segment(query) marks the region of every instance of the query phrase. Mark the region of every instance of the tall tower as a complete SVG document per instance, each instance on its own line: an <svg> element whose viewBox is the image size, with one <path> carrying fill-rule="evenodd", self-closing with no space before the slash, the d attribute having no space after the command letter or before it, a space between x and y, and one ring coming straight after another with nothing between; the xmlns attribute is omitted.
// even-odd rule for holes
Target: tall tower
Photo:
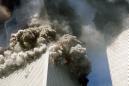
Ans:
<svg viewBox="0 0 129 86"><path fill-rule="evenodd" d="M129 29L128 29L124 31L116 38L116 40L107 48L107 52L109 64L111 77L112 78L112 82L113 86L128 86L129 84Z"/></svg>

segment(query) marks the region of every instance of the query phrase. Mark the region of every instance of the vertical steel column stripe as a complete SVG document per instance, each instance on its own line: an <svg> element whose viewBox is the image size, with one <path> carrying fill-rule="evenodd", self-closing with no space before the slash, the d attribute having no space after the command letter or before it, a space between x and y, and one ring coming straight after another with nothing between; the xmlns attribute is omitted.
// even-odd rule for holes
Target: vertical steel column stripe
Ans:
<svg viewBox="0 0 129 86"><path fill-rule="evenodd" d="M107 52L109 63L110 71L112 80L113 86L129 86L129 29L128 29L124 31L116 38L116 40L107 48Z"/></svg>

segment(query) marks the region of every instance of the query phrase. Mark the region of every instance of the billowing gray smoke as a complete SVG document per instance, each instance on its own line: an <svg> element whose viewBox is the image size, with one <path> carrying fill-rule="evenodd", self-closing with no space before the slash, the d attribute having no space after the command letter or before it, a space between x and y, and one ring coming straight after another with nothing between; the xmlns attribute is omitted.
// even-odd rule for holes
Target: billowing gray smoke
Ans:
<svg viewBox="0 0 129 86"><path fill-rule="evenodd" d="M5 27L7 31L8 36L9 38L10 33L18 31L17 30L17 29L25 26L34 22L38 22L36 21L39 17L40 16L44 16L45 11L47 11L48 16L49 20L52 24L52 26L56 28L59 32L60 34L65 33L70 33L75 35L79 37L82 33L83 32L82 28L84 28L90 25L90 26L94 27L101 32L105 34L110 34L111 32L111 36L117 35L121 32L122 24L123 19L127 16L129 7L128 6L128 0L98 0L100 1L94 0L64 0L66 1L60 0L25 0L21 0L21 6L15 8L14 12L13 10L12 18L6 22ZM110 29L112 28L118 28L116 29ZM16 28L16 30L12 29L15 28ZM93 20L94 24L92 23ZM118 30L119 28L119 32Z"/></svg>
<svg viewBox="0 0 129 86"><path fill-rule="evenodd" d="M45 4L49 19L55 29L57 29L57 32L58 30L60 34L68 33L73 34L77 36L79 36L81 33L81 27L80 22L81 22L73 7L70 5L69 0L64 0L66 1L62 0L55 0L57 1L53 0L45 0Z"/></svg>
<svg viewBox="0 0 129 86"><path fill-rule="evenodd" d="M46 12L48 19L50 22L53 28L55 28L59 35L61 35L65 33L69 33L77 36L81 40L85 42L87 47L88 53L88 55L92 63L92 72L90 76L89 77L90 80L89 85L92 86L105 86L99 83L103 83L109 86L111 86L111 81L110 76L107 59L106 58L106 47L111 44L114 39L124 30L127 29L128 25L129 25L128 21L129 15L128 16L129 8L129 0L21 0L21 6L14 11L12 17L9 21L6 22L5 27L7 31L8 36L6 37L9 37L12 32L16 31L22 27L26 26L26 24L30 24L34 22L38 22L36 21L39 17L44 15L44 8Z"/></svg>
<svg viewBox="0 0 129 86"><path fill-rule="evenodd" d="M80 19L80 25L81 25L83 29L82 30L83 34L85 32L84 36L90 37L88 38L87 39L87 43L89 38L90 40L93 36L94 33L95 40L97 37L98 40L99 43L100 39L98 39L102 37L102 35L101 34L104 34L103 36L106 38L107 38L108 42L112 41L113 40L112 37L114 38L118 36L120 32L124 29L124 24L126 20L124 20L128 17L129 7L128 0L97 0L68 0L70 4L76 12L76 13ZM97 42L97 40L95 41L92 42ZM99 34L98 33L102 33L100 34ZM90 26L90 30L89 28ZM110 38L109 36L110 34ZM101 37L99 37L100 35ZM97 32L96 31L97 29Z"/></svg>
<svg viewBox="0 0 129 86"><path fill-rule="evenodd" d="M123 29L123 21L127 18L128 14L129 7L128 6L128 0L89 0L64 0L66 1L60 0L45 0L46 9L48 14L49 19L55 28L61 33L70 33L79 37L84 41L87 42L93 38L98 40L92 40L92 42L99 44L100 41L104 42L103 41L103 35L109 43L113 41L112 37L115 38ZM86 36L87 38L83 37ZM81 38L86 38L84 39ZM93 35L94 33L94 37ZM81 36L82 35L84 36Z"/></svg>
<svg viewBox="0 0 129 86"><path fill-rule="evenodd" d="M92 23L92 21L94 21L94 25L92 25L92 27L95 26L96 29L105 34L114 32L116 32L111 35L119 34L121 32L115 29L113 30L107 27L114 27L120 30L120 28L122 28L121 22L123 21L123 17L125 17L128 11L127 11L129 7L128 6L128 0L98 0L100 1L94 0L64 0L66 1L60 0L25 0L23 1L21 0L21 6L14 9L16 10L13 11L12 18L6 22L5 27L7 30L8 35L11 35L9 34L16 31L14 30L13 32L12 28L20 28L26 26L26 24L30 24L33 22L37 22L36 19L40 17L38 16L44 16L43 11L45 11L46 9L50 22L52 23L53 27L58 28L59 33L70 33L75 35L79 37L83 31L81 29ZM94 34L94 31L93 32Z"/></svg>

